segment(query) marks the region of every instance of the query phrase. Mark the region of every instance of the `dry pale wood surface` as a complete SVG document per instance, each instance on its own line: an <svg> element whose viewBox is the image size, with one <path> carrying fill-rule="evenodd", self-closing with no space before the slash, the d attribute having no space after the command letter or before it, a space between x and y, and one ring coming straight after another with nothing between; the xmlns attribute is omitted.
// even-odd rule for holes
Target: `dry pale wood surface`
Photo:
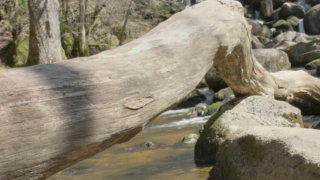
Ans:
<svg viewBox="0 0 320 180"><path fill-rule="evenodd" d="M114 144L128 140L136 134L152 119L182 99L195 88L212 65L213 59L218 45L214 31L224 31L223 22L214 22L225 17L234 16L240 20L240 13L216 1L210 1L188 9L175 15L142 37L123 46L90 57L76 59L54 64L12 69L0 72L0 179L18 178L22 179L35 178L44 178L108 147Z"/></svg>
<svg viewBox="0 0 320 180"><path fill-rule="evenodd" d="M279 89L278 80L280 76L275 80L275 76L265 71L255 60L252 55L250 41L250 30L243 16L243 10L239 2L229 0L207 0L173 16L142 37L116 49L106 51L94 56L70 60L59 63L0 71L0 179L16 179L44 178L106 148L129 139L139 132L146 124L160 113L173 106L193 90L212 66L214 64L220 75L237 94L249 95L254 94L276 96ZM312 79L310 87L316 95L319 81ZM287 78L282 78L282 85L286 86ZM284 91L283 96L288 97L291 91ZM297 89L293 84L286 89Z"/></svg>

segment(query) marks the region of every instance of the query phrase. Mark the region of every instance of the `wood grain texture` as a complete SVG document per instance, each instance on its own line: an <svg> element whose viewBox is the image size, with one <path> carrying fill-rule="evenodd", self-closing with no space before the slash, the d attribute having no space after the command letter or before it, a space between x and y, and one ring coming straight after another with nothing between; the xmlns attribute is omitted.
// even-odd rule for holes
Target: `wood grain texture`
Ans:
<svg viewBox="0 0 320 180"><path fill-rule="evenodd" d="M216 68L219 74L237 95L261 95L279 98L292 102L291 99L301 98L308 101L315 107L319 106L320 81L306 74L297 83L293 83L294 76L288 77L286 72L281 72L274 74L267 72L255 59L252 54L250 30L243 15L244 11L239 2L231 0L207 0L173 16L140 38L125 45L90 57L74 59L59 63L0 71L0 179L38 179L45 178L79 161L115 144L128 140L144 128L147 123L162 112L175 105L193 90L212 66Z"/></svg>
<svg viewBox="0 0 320 180"><path fill-rule="evenodd" d="M116 143L120 143L129 139L139 132L148 122L162 112L176 104L195 88L212 65L217 48L220 44L219 37L225 30L225 24L242 21L242 9L239 3L226 1L227 6L217 1L213 0L195 6L173 16L142 37L123 46L90 57L74 59L59 63L7 70L0 72L0 179L37 179L45 178L63 169Z"/></svg>

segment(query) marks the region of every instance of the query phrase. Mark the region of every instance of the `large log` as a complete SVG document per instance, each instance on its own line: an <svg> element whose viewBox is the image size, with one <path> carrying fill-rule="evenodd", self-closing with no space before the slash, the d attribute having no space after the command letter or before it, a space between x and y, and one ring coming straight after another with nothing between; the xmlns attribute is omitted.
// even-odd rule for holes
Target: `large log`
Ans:
<svg viewBox="0 0 320 180"><path fill-rule="evenodd" d="M60 63L7 70L0 73L0 179L12 179L45 178L70 165L105 149L116 143L120 143L129 139L139 132L148 122L160 113L173 106L195 88L209 69L214 65L222 77L237 94L246 95L257 94L278 97L280 88L280 78L284 89L308 92L312 91L311 99L318 104L318 80L306 75L305 80L306 88L298 88L293 84L288 85L288 79L268 73L256 62L252 55L250 41L250 31L243 15L243 9L239 2L228 0L208 0L173 16L139 39L118 48L89 57L76 59ZM287 94L292 91L282 91L283 97Z"/></svg>
<svg viewBox="0 0 320 180"><path fill-rule="evenodd" d="M140 131L148 122L159 114L177 103L195 88L212 65L219 43L220 33L225 33L229 26L237 27L242 20L242 10L239 3L228 2L226 6L218 1L209 1L177 14L158 26L142 37L123 46L89 57L76 59L54 64L29 67L1 71L0 78L0 179L13 179L45 178L65 168L114 144L128 140Z"/></svg>

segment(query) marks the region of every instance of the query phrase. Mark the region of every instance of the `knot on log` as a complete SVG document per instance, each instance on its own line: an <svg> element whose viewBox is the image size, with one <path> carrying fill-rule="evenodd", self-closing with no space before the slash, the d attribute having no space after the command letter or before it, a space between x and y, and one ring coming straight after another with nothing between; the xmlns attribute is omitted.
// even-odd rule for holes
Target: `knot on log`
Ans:
<svg viewBox="0 0 320 180"><path fill-rule="evenodd" d="M154 99L150 96L146 97L134 97L126 100L125 104L123 105L127 108L131 110L137 110L142 108L148 104L154 101Z"/></svg>

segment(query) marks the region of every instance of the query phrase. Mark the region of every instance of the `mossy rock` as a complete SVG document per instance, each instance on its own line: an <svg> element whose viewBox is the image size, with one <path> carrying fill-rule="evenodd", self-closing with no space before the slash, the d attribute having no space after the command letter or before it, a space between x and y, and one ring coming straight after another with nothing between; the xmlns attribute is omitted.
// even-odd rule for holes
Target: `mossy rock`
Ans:
<svg viewBox="0 0 320 180"><path fill-rule="evenodd" d="M274 25L273 23L273 28L274 28L285 31L293 31L293 28L291 24L285 20L282 19L278 20Z"/></svg>
<svg viewBox="0 0 320 180"><path fill-rule="evenodd" d="M196 142L199 137L199 135L197 134L187 134L189 135L184 136L182 140L182 143L188 144L192 144L196 143Z"/></svg>
<svg viewBox="0 0 320 180"><path fill-rule="evenodd" d="M28 37L24 37L26 38L16 40L15 42L11 42L10 46L9 44L9 49L5 56L5 63L9 66L14 67L21 66L25 66L27 63L28 56L29 50L29 39Z"/></svg>
<svg viewBox="0 0 320 180"><path fill-rule="evenodd" d="M221 107L222 103L222 101L217 101L219 102L216 102L210 105L206 108L205 112L207 115L211 115L217 112L220 107Z"/></svg>
<svg viewBox="0 0 320 180"><path fill-rule="evenodd" d="M287 21L290 25L295 27L299 25L299 19L295 16L291 16L287 18Z"/></svg>
<svg viewBox="0 0 320 180"><path fill-rule="evenodd" d="M237 132L245 132L247 128L256 127L272 126L275 127L303 127L301 111L298 109L285 102L275 100L270 98L258 96L253 96L243 99L235 99L223 104L215 114L207 121L202 130L200 130L200 136L195 147L195 162L200 165L211 165L215 163L217 158L217 154L221 145L237 137ZM262 154L256 154L254 149L252 150L248 150L248 155L253 157L253 159L259 159ZM251 139L245 139L242 144L244 148L255 141Z"/></svg>

